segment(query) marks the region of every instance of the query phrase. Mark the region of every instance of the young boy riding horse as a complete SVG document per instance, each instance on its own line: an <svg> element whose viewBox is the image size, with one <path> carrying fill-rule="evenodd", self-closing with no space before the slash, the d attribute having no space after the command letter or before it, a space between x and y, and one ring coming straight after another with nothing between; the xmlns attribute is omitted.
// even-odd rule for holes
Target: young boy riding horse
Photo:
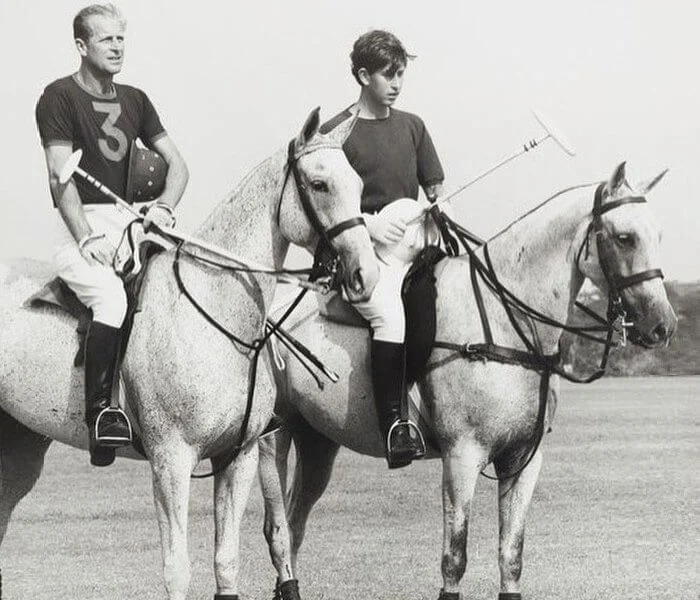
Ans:
<svg viewBox="0 0 700 600"><path fill-rule="evenodd" d="M392 108L401 91L408 60L412 59L398 38L387 31L373 30L359 37L355 42L351 53L352 73L361 88L359 99L324 125L322 131L330 130L346 119L356 116L357 122L343 147L349 162L363 180L361 208L371 237L375 245L390 246L401 241L406 231L406 219L380 212L385 206L399 199L417 200L421 186L429 201L433 201L440 195L444 173L427 128L418 116ZM374 394L381 429L386 441L386 454L390 469L405 466L424 453L424 445L417 428L406 419L401 419L401 406L405 393L405 320L401 294L401 285L410 265L384 252L380 259L380 274L379 281L370 299L353 305L369 323L372 330L371 357Z"/></svg>

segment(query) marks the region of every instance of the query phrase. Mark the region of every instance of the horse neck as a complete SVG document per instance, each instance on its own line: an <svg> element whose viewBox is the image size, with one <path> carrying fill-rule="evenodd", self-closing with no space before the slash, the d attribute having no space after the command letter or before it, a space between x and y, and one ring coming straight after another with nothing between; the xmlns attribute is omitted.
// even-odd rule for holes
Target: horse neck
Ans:
<svg viewBox="0 0 700 600"><path fill-rule="evenodd" d="M511 225L488 242L489 253L496 273L501 283L526 304L560 322L566 322L584 279L576 265L576 255L587 233L588 216L592 210L594 188L590 186L581 186L562 193L551 199L539 208ZM561 332L548 326L539 333L543 345L551 347L556 344Z"/></svg>
<svg viewBox="0 0 700 600"><path fill-rule="evenodd" d="M200 239L225 249L244 259L278 269L282 267L289 247L289 242L282 236L277 223L277 210L282 192L289 194L294 185L293 179L285 185L286 163L286 151L280 150L251 171L233 191L216 207L196 233Z"/></svg>

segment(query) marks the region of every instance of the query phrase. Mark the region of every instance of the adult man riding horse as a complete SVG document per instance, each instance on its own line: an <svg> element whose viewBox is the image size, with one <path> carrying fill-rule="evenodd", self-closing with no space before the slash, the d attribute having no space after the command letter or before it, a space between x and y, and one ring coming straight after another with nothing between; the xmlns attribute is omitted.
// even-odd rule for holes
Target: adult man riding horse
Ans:
<svg viewBox="0 0 700 600"><path fill-rule="evenodd" d="M133 87L114 83L113 78L122 68L126 22L118 8L110 4L88 6L77 14L73 23L74 38L81 62L77 72L57 80L46 87L36 106L36 119L46 159L51 193L58 215L53 259L58 274L92 313L85 349L85 418L90 434L90 452L92 465L105 466L114 461L114 448L100 445L100 439L110 439L110 445L129 443L130 426L123 412L96 425L99 414L110 405L117 359L120 347L120 332L127 310L127 299L123 283L112 267L114 253L125 228L133 218L129 213L111 203L99 190L82 180L59 183L59 172L72 152L80 147L87 170L120 196L125 196L129 161L137 138L162 156L168 168L163 191L145 213L144 226L168 227L174 223L173 210L184 192L188 179L188 170L179 152L163 127L156 111L145 92Z"/></svg>
<svg viewBox="0 0 700 600"><path fill-rule="evenodd" d="M394 109L393 105L400 94L408 60L412 59L398 38L386 31L374 30L361 36L355 41L351 55L353 75L361 87L359 99L323 126L322 131L331 129L352 116L357 114L357 123L343 147L350 163L360 176L364 184L361 207L371 237L375 244L391 245L400 241L406 230L406 220L379 213L381 209L395 200L406 198L417 200L420 186L431 202L440 194L444 173L427 128L418 116ZM417 427L401 418L401 404L405 394L405 321L401 295L401 285L409 265L390 256L381 256L379 281L369 301L354 304L360 314L370 323L373 332L371 355L374 395L381 428L386 441L386 453L390 469L405 466L425 451Z"/></svg>

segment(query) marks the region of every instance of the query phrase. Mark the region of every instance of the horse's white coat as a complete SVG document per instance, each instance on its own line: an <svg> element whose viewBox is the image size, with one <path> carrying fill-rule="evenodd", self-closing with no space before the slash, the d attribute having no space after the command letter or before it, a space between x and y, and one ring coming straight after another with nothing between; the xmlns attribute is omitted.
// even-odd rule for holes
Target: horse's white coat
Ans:
<svg viewBox="0 0 700 600"><path fill-rule="evenodd" d="M187 550L187 511L191 471L200 459L211 458L214 468L222 462L218 457L238 442L246 406L252 352L235 344L205 321L179 289L173 276L174 253L170 251L153 258L145 277L140 310L136 315L123 369L125 387L152 469L155 501L161 533L165 582L169 600L185 600L190 577ZM88 441L83 419L83 370L71 367L77 344L74 320L54 309L26 310L19 305L52 276L45 265L25 261L2 269L0 301L0 439L3 478L0 493L0 537L3 533L16 502L30 490L40 471L45 448L26 427L42 435L84 449ZM255 261L281 268L290 242L313 248L318 237L301 207L294 179L288 180L277 217L287 158L286 148L260 164L209 217L197 233L200 238ZM256 379L254 402L243 453L215 481L216 548L215 565L218 593L233 594L237 589L239 525L257 462L256 438L272 416L275 389L266 354L262 352ZM341 128L326 136L318 136L319 116L314 110L295 142L299 172L321 222L326 228L359 214L361 183L340 149L347 131ZM185 257L181 265L182 277L191 292L212 317L237 336L249 342L261 336L275 288L275 277L240 274L209 267ZM369 295L376 280L376 260L366 229L357 226L342 233L333 242L340 255L355 296ZM36 448L31 461L18 465L18 448L31 448Z"/></svg>
<svg viewBox="0 0 700 600"><path fill-rule="evenodd" d="M509 473L528 449L535 426L539 397L539 374L519 366L464 360L453 352L437 348L432 351L429 373L419 384L423 398L433 405L435 432L442 450L444 517L443 586L447 592L457 592L466 567L466 545L469 508L478 474L492 460L499 474ZM281 374L279 411L304 417L301 426L292 429L299 457L288 503L292 550L290 561L294 569L309 511L325 489L339 444L371 456L384 456L370 385L367 334L365 330L334 324L310 313L298 323L293 333L340 376L340 381L321 390L294 359L286 356L286 371ZM605 289L593 239L589 257L576 266L576 255L585 238L593 204L594 186L584 186L559 196L507 228L488 243L493 264L501 282L524 302L565 323L585 276ZM437 340L460 343L485 341L470 282L468 257L447 258L437 265ZM499 484L500 556L501 592L519 592L525 516L542 461L540 449L521 474ZM617 252L615 268L624 275L657 267L659 232L647 204L630 204L606 213L603 218L607 232L631 232L638 240L633 252ZM633 286L623 292L630 306L637 312L636 327L650 343L664 343L672 334L677 322L660 278ZM483 294L496 345L525 349L508 320L500 302L488 290ZM260 440L265 449L260 467L267 481L276 481L268 473L276 468L284 474L289 433L281 432L276 439ZM562 330L538 324L533 327L544 353L554 353ZM626 183L622 164L606 186L610 200L635 193ZM267 520L272 522L279 512L270 508ZM271 459L277 444L277 465ZM281 495L274 489L265 495Z"/></svg>

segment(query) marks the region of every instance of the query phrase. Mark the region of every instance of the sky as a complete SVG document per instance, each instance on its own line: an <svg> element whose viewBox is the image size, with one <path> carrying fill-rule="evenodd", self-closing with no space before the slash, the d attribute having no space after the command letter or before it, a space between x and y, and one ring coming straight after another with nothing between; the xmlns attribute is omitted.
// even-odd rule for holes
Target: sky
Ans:
<svg viewBox="0 0 700 600"><path fill-rule="evenodd" d="M700 5L689 0L660 2L643 0L564 2L557 0L519 2L376 0L345 2L310 0L168 2L164 0L125 0L117 3L127 18L125 66L115 81L138 86L148 94L190 168L190 182L179 209L179 226L191 232L248 171L299 132L308 113L318 105L327 119L356 100L359 90L349 71L349 53L355 38L372 28L388 28L418 57L408 66L403 92L395 107L419 114L430 131L446 171L445 192L455 189L544 133L529 111L536 108L558 126L578 152L571 159L549 140L466 190L454 203L457 220L480 236L488 237L533 206L567 186L607 179L619 162L626 161L631 182L646 180L668 167L670 172L648 197L664 233L661 264L669 280L698 281L700 203L695 199L700 185L700 76L698 72ZM0 116L2 176L0 180L0 256L49 257L54 219L43 156L34 120L34 106L47 83L76 71L79 61L72 38L72 18L85 3L72 0L0 0L0 64L4 80Z"/></svg>

